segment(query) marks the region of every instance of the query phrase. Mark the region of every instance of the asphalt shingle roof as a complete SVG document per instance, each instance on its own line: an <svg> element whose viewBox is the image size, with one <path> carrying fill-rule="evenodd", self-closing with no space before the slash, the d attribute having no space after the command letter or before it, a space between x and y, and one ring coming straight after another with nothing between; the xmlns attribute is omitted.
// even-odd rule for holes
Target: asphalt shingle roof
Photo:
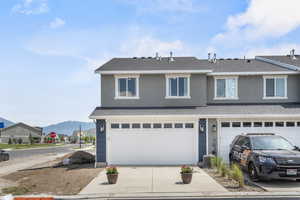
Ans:
<svg viewBox="0 0 300 200"><path fill-rule="evenodd" d="M119 108L96 108L90 116L91 118L100 117L98 116L104 117L108 116L137 115L143 116L144 115L157 115L155 116L164 115L246 115L244 116L251 115L279 115L277 116L284 115L300 115L300 104L273 105L267 104L265 105L210 105L202 107L177 108L157 108L153 109L141 108L142 109L134 108L136 109L130 108L125 109Z"/></svg>
<svg viewBox="0 0 300 200"><path fill-rule="evenodd" d="M297 59L293 59L289 56L291 55L288 55L284 56L258 56L261 57L269 59L283 63L289 64L292 65L299 67L300 67L300 55L295 55L295 58Z"/></svg>
<svg viewBox="0 0 300 200"><path fill-rule="evenodd" d="M174 57L174 61L170 62L168 57L164 57L159 60L152 58L135 58L114 58L109 61L97 69L96 72L105 71L129 71L160 70L211 70L214 72L254 72L291 71L291 70L269 63L253 59L223 59L225 60L217 59L216 63L209 62L207 59L198 59L195 57Z"/></svg>

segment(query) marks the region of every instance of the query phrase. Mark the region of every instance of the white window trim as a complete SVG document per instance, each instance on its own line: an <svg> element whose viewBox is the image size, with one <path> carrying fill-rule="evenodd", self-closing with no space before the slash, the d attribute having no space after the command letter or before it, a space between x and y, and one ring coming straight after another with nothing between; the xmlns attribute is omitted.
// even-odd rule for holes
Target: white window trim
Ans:
<svg viewBox="0 0 300 200"><path fill-rule="evenodd" d="M115 75L115 99L137 99L141 98L139 96L139 75ZM136 78L136 96L131 97L127 96L119 96L119 87L118 80L122 78Z"/></svg>
<svg viewBox="0 0 300 200"><path fill-rule="evenodd" d="M263 89L264 93L263 95L263 99L269 100L270 99L288 99L287 92L287 82L288 76L286 75L282 75L280 76L263 76ZM273 97L267 97L266 94L266 79L275 79L277 78L284 78L285 84L285 89L284 93L285 91L284 97L282 97L276 96L276 82L275 80L274 88L275 92L274 90L275 96Z"/></svg>
<svg viewBox="0 0 300 200"><path fill-rule="evenodd" d="M238 76L220 76L218 77L214 77L214 100L237 100L239 99L238 92ZM225 79L225 83L226 81L226 79L235 79L236 81L236 97L217 97L217 80L221 80L219 79ZM225 96L227 95L226 92L226 87L227 87L225 84Z"/></svg>
<svg viewBox="0 0 300 200"><path fill-rule="evenodd" d="M189 99L191 98L190 93L190 74L166 74L166 79L165 77L166 83L166 88L165 92L166 92L165 98L168 99ZM185 96L170 96L169 93L169 86L170 88L169 82L169 78L178 78L180 77L187 78L187 95Z"/></svg>

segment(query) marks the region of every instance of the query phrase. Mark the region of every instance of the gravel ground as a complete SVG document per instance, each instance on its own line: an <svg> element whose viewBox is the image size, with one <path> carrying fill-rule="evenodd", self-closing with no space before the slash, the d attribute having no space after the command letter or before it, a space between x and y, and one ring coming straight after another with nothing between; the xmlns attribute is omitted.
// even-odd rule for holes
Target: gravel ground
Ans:
<svg viewBox="0 0 300 200"><path fill-rule="evenodd" d="M202 169L207 173L213 178L220 184L227 189L232 192L261 192L265 191L263 189L252 184L250 185L246 183L244 187L242 188L238 187L238 186L237 182L231 179L226 177L222 177L217 173L215 169Z"/></svg>

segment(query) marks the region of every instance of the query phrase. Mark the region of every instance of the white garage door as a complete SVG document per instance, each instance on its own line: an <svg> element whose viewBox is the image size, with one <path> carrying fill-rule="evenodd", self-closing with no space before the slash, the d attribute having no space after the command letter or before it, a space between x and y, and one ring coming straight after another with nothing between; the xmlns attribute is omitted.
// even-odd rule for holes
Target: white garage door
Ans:
<svg viewBox="0 0 300 200"><path fill-rule="evenodd" d="M186 122L154 122L132 122L131 123L125 122L119 123L113 122L109 123L107 138L107 156L108 164L121 165L170 165L193 164L197 164L198 144L197 123L192 121Z"/></svg>
<svg viewBox="0 0 300 200"><path fill-rule="evenodd" d="M224 160L228 162L229 152L231 143L236 136L240 134L253 133L274 133L282 136L286 138L295 145L300 146L300 121L289 120L289 121L284 120L280 121L281 120L273 121L269 120L259 121L240 121L236 120L234 121L222 121L220 124L219 139L218 137L219 145L219 154Z"/></svg>

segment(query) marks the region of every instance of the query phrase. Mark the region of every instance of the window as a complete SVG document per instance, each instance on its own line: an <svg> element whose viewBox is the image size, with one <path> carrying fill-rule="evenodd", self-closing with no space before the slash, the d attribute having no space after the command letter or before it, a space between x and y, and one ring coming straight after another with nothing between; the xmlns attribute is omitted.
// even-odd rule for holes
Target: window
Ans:
<svg viewBox="0 0 300 200"><path fill-rule="evenodd" d="M144 123L143 126L143 128L148 128L146 129L151 128L151 124L149 123Z"/></svg>
<svg viewBox="0 0 300 200"><path fill-rule="evenodd" d="M167 76L166 81L166 86L167 84L166 91L166 98L190 98L190 91L189 87L190 77L185 75L186 76Z"/></svg>
<svg viewBox="0 0 300 200"><path fill-rule="evenodd" d="M130 124L126 123L127 124L121 124L121 128L126 129L130 128Z"/></svg>
<svg viewBox="0 0 300 200"><path fill-rule="evenodd" d="M221 125L221 127L230 127L230 123L228 122L222 122Z"/></svg>
<svg viewBox="0 0 300 200"><path fill-rule="evenodd" d="M192 123L186 123L185 126L185 128L194 128L194 124Z"/></svg>
<svg viewBox="0 0 300 200"><path fill-rule="evenodd" d="M133 123L132 126L133 129L137 129L141 127L139 123Z"/></svg>
<svg viewBox="0 0 300 200"><path fill-rule="evenodd" d="M241 127L241 123L239 122L232 122L232 127Z"/></svg>
<svg viewBox="0 0 300 200"><path fill-rule="evenodd" d="M158 123L154 123L153 126L153 128L162 128L162 124Z"/></svg>
<svg viewBox="0 0 300 200"><path fill-rule="evenodd" d="M135 98L139 98L139 86L138 82L139 82L138 76L118 76L116 77L115 88L115 98Z"/></svg>
<svg viewBox="0 0 300 200"><path fill-rule="evenodd" d="M265 99L274 98L287 98L287 77L285 76L282 76L278 77L264 77L264 97Z"/></svg>
<svg viewBox="0 0 300 200"><path fill-rule="evenodd" d="M286 127L294 127L295 126L295 122L286 122Z"/></svg>
<svg viewBox="0 0 300 200"><path fill-rule="evenodd" d="M243 127L251 127L252 125L252 123L250 122L243 122Z"/></svg>
<svg viewBox="0 0 300 200"><path fill-rule="evenodd" d="M112 125L111 123L111 128L114 129L118 129L119 128L119 124L115 123L113 123Z"/></svg>
<svg viewBox="0 0 300 200"><path fill-rule="evenodd" d="M238 99L238 79L237 77L234 77L230 78L215 78L215 99Z"/></svg>
<svg viewBox="0 0 300 200"><path fill-rule="evenodd" d="M261 122L254 122L253 125L255 127L262 127L263 123Z"/></svg>
<svg viewBox="0 0 300 200"><path fill-rule="evenodd" d="M183 128L183 124L181 123L175 123L174 127L177 128Z"/></svg>
<svg viewBox="0 0 300 200"><path fill-rule="evenodd" d="M284 122L275 122L275 126L278 127L284 127Z"/></svg>
<svg viewBox="0 0 300 200"><path fill-rule="evenodd" d="M164 126L164 128L172 128L172 124L170 123L165 123Z"/></svg>
<svg viewBox="0 0 300 200"><path fill-rule="evenodd" d="M264 126L267 127L273 127L273 122L264 122Z"/></svg>

